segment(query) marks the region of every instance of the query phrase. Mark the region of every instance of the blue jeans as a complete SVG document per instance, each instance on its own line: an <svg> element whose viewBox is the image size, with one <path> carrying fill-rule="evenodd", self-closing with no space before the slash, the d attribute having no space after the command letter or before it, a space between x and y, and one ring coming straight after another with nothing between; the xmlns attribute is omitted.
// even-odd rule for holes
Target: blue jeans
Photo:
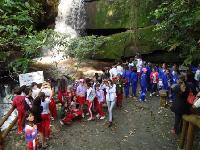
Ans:
<svg viewBox="0 0 200 150"><path fill-rule="evenodd" d="M116 101L116 100L112 101L107 101L106 100L108 109L109 117L109 122L112 122L113 115L112 111L113 113L113 109L115 105Z"/></svg>

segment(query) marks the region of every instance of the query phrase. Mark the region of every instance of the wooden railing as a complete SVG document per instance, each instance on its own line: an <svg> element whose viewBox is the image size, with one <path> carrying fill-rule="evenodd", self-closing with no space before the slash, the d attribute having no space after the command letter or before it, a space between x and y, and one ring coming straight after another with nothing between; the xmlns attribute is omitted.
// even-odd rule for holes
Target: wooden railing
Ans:
<svg viewBox="0 0 200 150"><path fill-rule="evenodd" d="M183 118L183 123L181 135L180 140L180 148L182 149L184 148L186 150L192 150L193 148L193 144L195 137L194 139L195 135L195 128L200 128L200 117L198 115L192 114L190 115L183 115L182 120Z"/></svg>
<svg viewBox="0 0 200 150"><path fill-rule="evenodd" d="M0 129L0 133L0 150L4 150L4 143L5 139L8 134L12 129L16 123L17 121L17 117L16 117L9 126L9 127L2 132ZM7 120L10 116L14 110L14 109L11 108L3 118L0 122L0 127L1 129L2 125L6 122L4 121L8 121Z"/></svg>

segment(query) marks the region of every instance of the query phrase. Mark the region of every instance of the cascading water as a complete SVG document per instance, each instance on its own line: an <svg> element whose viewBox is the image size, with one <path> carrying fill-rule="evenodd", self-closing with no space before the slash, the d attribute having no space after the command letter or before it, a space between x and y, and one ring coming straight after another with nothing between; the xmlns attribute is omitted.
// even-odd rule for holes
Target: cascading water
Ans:
<svg viewBox="0 0 200 150"><path fill-rule="evenodd" d="M44 49L44 55L47 57L43 57L41 62L46 63L59 62L57 61L63 60L65 55L65 51L67 50L66 46L61 45L60 46L59 41L63 40L67 42L68 42L72 39L77 37L84 28L85 26L85 18L84 1L82 0L60 0L58 7L58 15L56 18L54 31L58 34L58 38L56 35L55 40L56 41L58 41L58 44L54 44L56 45L51 49Z"/></svg>
<svg viewBox="0 0 200 150"><path fill-rule="evenodd" d="M54 38L58 38L60 39L55 39L55 41L66 40L64 41L69 41L72 39L77 37L84 28L85 24L85 17L84 4L83 0L60 0L60 2L58 8L58 15L56 18L55 27L54 31L58 33L59 36ZM64 54L67 49L63 46L58 44L54 44L56 45L51 49L43 49L44 57L35 59L35 61L41 63L50 64L56 62L58 62L63 59ZM10 103L12 103L12 97L13 95L9 93L5 94L7 95L3 99L0 104L0 119L8 112L11 107ZM14 119L17 115L17 111L14 111L7 121L4 124L1 129L2 130L3 130L9 126L9 125ZM62 38L65 37L65 39Z"/></svg>

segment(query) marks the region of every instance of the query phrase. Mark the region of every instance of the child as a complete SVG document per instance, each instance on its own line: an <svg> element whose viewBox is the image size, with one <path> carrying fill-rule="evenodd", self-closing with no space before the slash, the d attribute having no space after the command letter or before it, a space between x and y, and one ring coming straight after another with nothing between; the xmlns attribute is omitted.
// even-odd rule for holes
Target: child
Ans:
<svg viewBox="0 0 200 150"><path fill-rule="evenodd" d="M122 107L123 93L123 82L122 78L120 74L119 73L117 77L115 81L114 79L114 82L116 86L116 94L117 96L116 101L117 99L116 105L119 109L120 108Z"/></svg>
<svg viewBox="0 0 200 150"><path fill-rule="evenodd" d="M90 115L90 118L89 116L88 121L93 120L92 106L95 96L96 96L95 91L92 87L93 86L89 83L87 83L87 95L86 99L88 107L88 111Z"/></svg>
<svg viewBox="0 0 200 150"><path fill-rule="evenodd" d="M45 93L47 92L51 95L49 97L50 101L49 106L49 110L51 115L51 119L53 120L56 119L57 115L56 104L54 99L53 98L53 92L54 92L52 87L51 89L51 86L49 82L45 82L42 84L41 91Z"/></svg>
<svg viewBox="0 0 200 150"><path fill-rule="evenodd" d="M58 100L62 103L60 104L64 104L63 98L65 98L63 97L67 95L66 91L67 93L66 87L66 83L65 79L61 79L60 81L59 79L58 86L58 97L57 95Z"/></svg>
<svg viewBox="0 0 200 150"><path fill-rule="evenodd" d="M76 109L76 105L75 102L72 101L71 104L70 104L66 102L64 106L65 106L65 113L66 113L64 118L61 120L60 121L61 125L67 124L71 124L72 120L78 117L82 116L82 112L78 109Z"/></svg>
<svg viewBox="0 0 200 150"><path fill-rule="evenodd" d="M112 125L113 117L113 109L116 103L116 86L117 85L113 84L112 80L108 80L106 83L106 100L108 108L109 116L109 127L113 126Z"/></svg>
<svg viewBox="0 0 200 150"><path fill-rule="evenodd" d="M125 66L125 69L123 73L123 77L125 80L125 84L124 82L125 86L124 84L125 97L128 98L129 96L129 92L130 88L129 90L130 86L131 72L129 68L127 67L129 66Z"/></svg>
<svg viewBox="0 0 200 150"><path fill-rule="evenodd" d="M43 93L44 91L45 97L43 100L42 98L41 105L43 108L43 110L41 114L42 120L41 124L42 130L43 138L49 139L50 133L50 115L49 106L51 93L47 90L42 90Z"/></svg>
<svg viewBox="0 0 200 150"><path fill-rule="evenodd" d="M146 99L147 85L147 75L146 74L147 70L148 69L144 68L143 67L142 72L140 83L141 88L140 99L141 102L144 101L142 102L146 101L145 97Z"/></svg>
<svg viewBox="0 0 200 150"><path fill-rule="evenodd" d="M32 95L32 90L30 88L26 88L24 92L25 92L26 96L25 98L24 105L26 113L26 116L29 114L32 108L33 103L33 99L31 95Z"/></svg>
<svg viewBox="0 0 200 150"><path fill-rule="evenodd" d="M27 143L28 150L36 150L37 148L37 127L34 123L34 115L31 113L30 113L27 119L28 120L28 124L25 125L25 130L24 128L25 134L25 139Z"/></svg>
<svg viewBox="0 0 200 150"><path fill-rule="evenodd" d="M97 84L96 87L96 91L97 105L97 114L98 112L97 118L102 119L106 118L105 117L105 112L104 114L102 105L104 101L105 97L104 96L104 91L100 89L100 84Z"/></svg>
<svg viewBox="0 0 200 150"><path fill-rule="evenodd" d="M11 111L12 110L14 110L16 108L18 112L18 133L21 134L23 130L25 118L25 108L24 106L25 96L21 96L21 91L19 87L16 87L14 90L14 94L16 94L16 95L13 100L12 105Z"/></svg>
<svg viewBox="0 0 200 150"><path fill-rule="evenodd" d="M138 81L137 68L133 67L135 68L131 68L133 69L131 75L131 80L132 92L132 96L135 97L136 97L137 85Z"/></svg>
<svg viewBox="0 0 200 150"><path fill-rule="evenodd" d="M80 79L80 82L76 90L77 103L79 103L79 108L82 112L82 116L84 119L83 106L85 102L86 87L85 87L84 83L84 79Z"/></svg>
<svg viewBox="0 0 200 150"><path fill-rule="evenodd" d="M41 90L39 89L36 82L34 82L31 84L32 92L32 98L35 99L38 95Z"/></svg>
<svg viewBox="0 0 200 150"><path fill-rule="evenodd" d="M157 91L158 93L158 81L159 83L158 73L155 68L153 68L151 73L150 76L151 90L150 97L156 93Z"/></svg>

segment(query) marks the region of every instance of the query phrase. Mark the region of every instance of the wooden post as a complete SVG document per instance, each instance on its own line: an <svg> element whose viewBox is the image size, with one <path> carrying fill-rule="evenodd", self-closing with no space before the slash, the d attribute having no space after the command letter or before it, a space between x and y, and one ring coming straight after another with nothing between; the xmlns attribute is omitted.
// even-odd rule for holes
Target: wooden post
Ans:
<svg viewBox="0 0 200 150"><path fill-rule="evenodd" d="M186 150L192 150L194 137L194 125L191 123L189 123L189 126L187 135L187 139L186 143L187 141L186 146Z"/></svg>
<svg viewBox="0 0 200 150"><path fill-rule="evenodd" d="M0 128L0 150L4 150L4 144L3 146L4 142L3 136L2 133Z"/></svg>
<svg viewBox="0 0 200 150"><path fill-rule="evenodd" d="M183 149L184 147L185 139L187 135L188 127L188 125L189 123L183 119L183 123L182 130L180 138L180 148Z"/></svg>
<svg viewBox="0 0 200 150"><path fill-rule="evenodd" d="M166 107L167 97L167 91L165 90L160 90L159 94L160 92L160 107Z"/></svg>

